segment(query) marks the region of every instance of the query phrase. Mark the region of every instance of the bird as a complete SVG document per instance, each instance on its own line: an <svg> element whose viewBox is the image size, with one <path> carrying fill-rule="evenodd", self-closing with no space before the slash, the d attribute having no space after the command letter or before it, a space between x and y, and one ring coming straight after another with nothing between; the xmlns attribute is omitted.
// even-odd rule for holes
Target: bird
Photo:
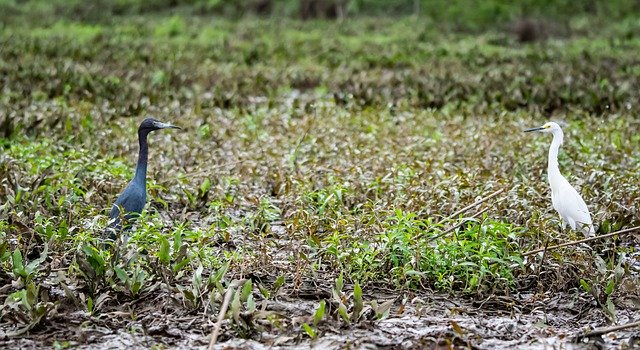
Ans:
<svg viewBox="0 0 640 350"><path fill-rule="evenodd" d="M548 181L551 188L551 194L553 207L558 213L562 222L562 230L569 226L574 230L580 231L586 236L593 236L595 231L589 210L584 200L574 187L571 186L564 176L560 173L558 161L558 152L561 145L563 144L564 134L559 124L552 122L547 122L542 126L524 130L524 132L534 132L551 133L553 137L548 156Z"/></svg>
<svg viewBox="0 0 640 350"><path fill-rule="evenodd" d="M106 231L110 240L115 240L116 234L122 231L123 227L120 210L124 210L125 229L139 216L143 209L146 202L146 178L148 159L148 146L147 137L150 132L161 129L180 129L178 126L162 122L150 117L143 120L138 129L139 152L136 169L134 177L122 192L117 198L109 213L110 222Z"/></svg>

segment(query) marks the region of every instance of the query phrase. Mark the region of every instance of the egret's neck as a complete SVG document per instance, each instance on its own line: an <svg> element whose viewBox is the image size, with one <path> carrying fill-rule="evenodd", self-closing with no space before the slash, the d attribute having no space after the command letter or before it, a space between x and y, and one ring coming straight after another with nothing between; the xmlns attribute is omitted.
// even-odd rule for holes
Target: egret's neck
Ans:
<svg viewBox="0 0 640 350"><path fill-rule="evenodd" d="M553 133L553 140L549 149L548 162L548 175L550 184L552 188L556 187L555 180L560 178L561 176L559 169L558 158L558 153L559 149L563 142L563 134L562 130L555 130Z"/></svg>
<svg viewBox="0 0 640 350"><path fill-rule="evenodd" d="M147 138L148 132L142 131L138 131L139 145L139 154L137 163L136 172L134 177L133 182L146 188L146 178L148 159L148 147Z"/></svg>

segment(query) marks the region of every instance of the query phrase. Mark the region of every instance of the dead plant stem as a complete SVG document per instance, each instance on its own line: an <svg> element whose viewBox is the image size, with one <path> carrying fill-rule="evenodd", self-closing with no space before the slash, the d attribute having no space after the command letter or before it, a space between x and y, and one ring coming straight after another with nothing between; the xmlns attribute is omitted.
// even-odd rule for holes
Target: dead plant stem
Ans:
<svg viewBox="0 0 640 350"><path fill-rule="evenodd" d="M531 255L548 250L551 250L563 247L570 246L602 239L611 237L635 231L640 229L640 225L632 228L622 230L607 234L588 238L575 241L568 242L557 245L552 246L538 249L527 252L522 255L527 256Z"/></svg>

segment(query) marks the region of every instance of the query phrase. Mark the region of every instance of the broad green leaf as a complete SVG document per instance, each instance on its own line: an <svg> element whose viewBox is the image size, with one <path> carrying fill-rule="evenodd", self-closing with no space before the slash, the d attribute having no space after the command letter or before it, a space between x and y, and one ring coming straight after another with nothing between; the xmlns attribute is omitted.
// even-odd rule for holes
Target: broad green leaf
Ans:
<svg viewBox="0 0 640 350"><path fill-rule="evenodd" d="M28 277L27 276L26 272L23 265L22 255L20 251L21 250L15 249L12 255L12 270L14 274L24 278Z"/></svg>
<svg viewBox="0 0 640 350"><path fill-rule="evenodd" d="M313 321L313 325L316 326L317 326L320 321L324 318L325 312L325 307L326 303L325 300L321 300L319 306L314 315Z"/></svg>
<svg viewBox="0 0 640 350"><path fill-rule="evenodd" d="M241 296L241 300L244 301L246 301L249 296L251 295L253 288L251 279L248 279L244 284L242 288Z"/></svg>
<svg viewBox="0 0 640 350"><path fill-rule="evenodd" d="M354 304L352 313L351 318L352 322L357 322L364 307L362 294L362 290L358 282L356 282L354 288Z"/></svg>
<svg viewBox="0 0 640 350"><path fill-rule="evenodd" d="M307 323L303 323L302 326L306 333L310 338L315 339L316 335L315 331L313 330L311 326L310 327Z"/></svg>
<svg viewBox="0 0 640 350"><path fill-rule="evenodd" d="M44 249L43 251L38 258L32 261L27 265L25 269L28 275L32 274L47 257L48 253L48 243L44 243Z"/></svg>
<svg viewBox="0 0 640 350"><path fill-rule="evenodd" d="M170 261L170 244L168 240L164 237L160 237L160 248L158 252L158 257L161 263L165 265L168 265Z"/></svg>
<svg viewBox="0 0 640 350"><path fill-rule="evenodd" d="M117 277L124 283L127 283L129 279L128 275L127 274L121 267L117 266L115 266L114 269L115 272Z"/></svg>
<svg viewBox="0 0 640 350"><path fill-rule="evenodd" d="M340 304L338 308L338 312L342 319L348 324L352 323L350 321L346 306L344 304Z"/></svg>

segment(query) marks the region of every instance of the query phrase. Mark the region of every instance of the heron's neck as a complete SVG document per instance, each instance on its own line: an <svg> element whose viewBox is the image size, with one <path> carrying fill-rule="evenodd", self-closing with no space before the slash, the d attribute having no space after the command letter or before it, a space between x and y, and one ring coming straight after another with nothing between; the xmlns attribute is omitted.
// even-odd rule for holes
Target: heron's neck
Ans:
<svg viewBox="0 0 640 350"><path fill-rule="evenodd" d="M559 149L563 142L563 133L561 130L553 131L553 140L549 149L548 162L548 175L550 184L552 188L556 185L554 180L560 178L561 176L559 169L558 157L558 153Z"/></svg>
<svg viewBox="0 0 640 350"><path fill-rule="evenodd" d="M146 178L148 159L148 147L147 138L148 132L140 131L138 132L139 144L139 148L140 146L135 176L134 177L133 182L146 188Z"/></svg>

